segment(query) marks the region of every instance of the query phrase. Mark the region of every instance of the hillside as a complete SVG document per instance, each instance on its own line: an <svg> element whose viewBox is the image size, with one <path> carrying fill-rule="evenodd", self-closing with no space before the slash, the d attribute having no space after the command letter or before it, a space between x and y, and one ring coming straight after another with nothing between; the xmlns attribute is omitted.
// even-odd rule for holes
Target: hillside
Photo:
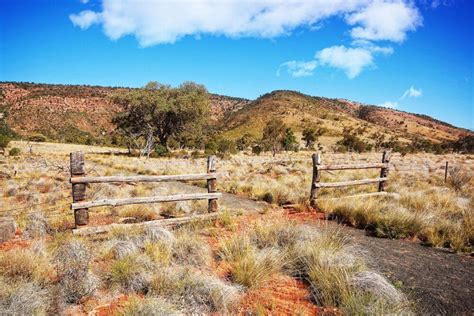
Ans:
<svg viewBox="0 0 474 316"><path fill-rule="evenodd" d="M240 110L227 115L222 125L226 132L226 135L232 138L247 132L256 136L261 135L266 122L272 117L280 118L298 133L307 125L313 125L324 128L328 131L323 138L323 143L331 144L340 138L345 127L353 130L360 136L370 142L379 133L384 134L387 141L391 136L396 136L401 142L409 142L415 138L419 138L436 143L449 140L455 140L472 132L459 128L424 115L418 115L381 107L366 105L341 99L332 99L308 96L294 91L275 91L264 95Z"/></svg>
<svg viewBox="0 0 474 316"><path fill-rule="evenodd" d="M427 116L412 114L395 110L365 105L347 100L308 96L294 91L275 91L264 95L253 101L245 99L211 94L211 119L229 138L236 138L245 133L250 133L257 137L261 136L264 125L272 117L279 117L298 133L309 123L326 128L327 132L321 139L322 144L333 144L339 139L344 128L350 128L369 141L377 135L384 134L386 139L396 135L401 142L409 142L416 137L434 142L457 139L461 136L471 132L431 118ZM105 139L115 129L111 121L120 108L109 100L113 93L131 88L69 85L60 85L0 82L0 115L4 116L9 127L19 135L25 137L40 133L53 140L71 142L85 142L89 139Z"/></svg>
<svg viewBox="0 0 474 316"><path fill-rule="evenodd" d="M62 85L0 82L0 119L4 111L8 113L6 117L7 124L19 135L26 137L36 133L40 133L53 140L72 142L79 139L82 143L89 138L100 138L110 134L114 127L111 121L120 108L110 101L110 96L118 91L129 90L131 88L72 85ZM216 121L222 120L225 114L238 110L250 102L248 99L211 94L211 120Z"/></svg>

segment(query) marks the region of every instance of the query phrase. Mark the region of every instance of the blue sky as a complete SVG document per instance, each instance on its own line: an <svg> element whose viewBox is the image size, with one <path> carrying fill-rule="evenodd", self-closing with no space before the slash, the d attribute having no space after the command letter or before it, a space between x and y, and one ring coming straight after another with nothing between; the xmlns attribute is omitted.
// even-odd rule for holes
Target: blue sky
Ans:
<svg viewBox="0 0 474 316"><path fill-rule="evenodd" d="M253 98L276 89L290 89L313 95L343 98L371 104L388 106L405 111L426 114L462 127L474 129L474 89L473 24L474 0L421 0L416 2L401 0L298 0L278 1L198 0L156 1L108 0L0 0L1 39L0 44L0 81L29 81L33 82L138 87L151 80L174 85L189 80L204 84L210 92L240 97Z"/></svg>

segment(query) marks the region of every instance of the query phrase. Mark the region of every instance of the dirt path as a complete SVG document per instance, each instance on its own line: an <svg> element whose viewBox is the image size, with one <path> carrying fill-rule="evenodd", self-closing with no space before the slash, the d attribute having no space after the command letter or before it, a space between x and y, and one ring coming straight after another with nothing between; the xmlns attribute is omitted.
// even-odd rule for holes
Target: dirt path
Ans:
<svg viewBox="0 0 474 316"><path fill-rule="evenodd" d="M402 289L417 306L417 312L421 314L465 315L474 313L474 258L463 255L452 254L439 249L425 247L417 243L403 240L391 240L367 236L364 231L341 225L334 222L324 222L323 225L337 226L352 238L353 242L365 252L370 266L383 274L393 282L402 284ZM219 202L223 208L251 211L259 211L264 209L266 204L224 192ZM205 189L182 183L172 183L175 187L188 192L205 192Z"/></svg>
<svg viewBox="0 0 474 316"><path fill-rule="evenodd" d="M452 254L439 249L425 247L417 243L401 240L392 240L366 236L364 231L339 225L333 222L330 224L342 227L343 231L351 236L354 243L366 251L369 263L373 268L381 272L395 283L402 282L402 290L417 304L418 314L440 314L445 315L474 314L474 280L474 258L463 255Z"/></svg>

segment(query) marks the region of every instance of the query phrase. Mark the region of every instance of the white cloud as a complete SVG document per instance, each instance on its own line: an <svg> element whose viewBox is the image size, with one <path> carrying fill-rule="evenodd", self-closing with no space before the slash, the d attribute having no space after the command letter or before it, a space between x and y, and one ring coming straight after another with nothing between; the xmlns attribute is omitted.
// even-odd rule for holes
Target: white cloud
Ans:
<svg viewBox="0 0 474 316"><path fill-rule="evenodd" d="M396 102L387 101L381 104L379 104L380 107L391 108L396 108L398 107L398 103Z"/></svg>
<svg viewBox="0 0 474 316"><path fill-rule="evenodd" d="M318 65L331 67L340 69L344 71L348 78L352 79L358 76L364 69L374 65L373 60L375 55L379 54L388 55L393 53L393 47L383 47L375 45L371 42L364 40L357 40L352 43L353 47L337 46L328 47L316 53L314 59L309 61L288 61L281 64L277 72L277 76L279 76L282 67L286 67L288 72L294 77L312 76L314 70Z"/></svg>
<svg viewBox="0 0 474 316"><path fill-rule="evenodd" d="M90 1L88 0L81 0L79 1L83 4L86 4Z"/></svg>
<svg viewBox="0 0 474 316"><path fill-rule="evenodd" d="M331 46L333 47L326 48L316 53L316 58L321 65L342 69L350 79L358 76L363 69L372 65L373 63L373 58L372 54L369 50L362 48L347 48L344 46Z"/></svg>
<svg viewBox="0 0 474 316"><path fill-rule="evenodd" d="M378 46L367 40L358 39L353 41L352 42L352 46L356 47L363 48L373 53L379 53L385 55L389 55L393 53L393 48L389 46Z"/></svg>
<svg viewBox="0 0 474 316"><path fill-rule="evenodd" d="M315 60L310 61L306 62L302 61L297 61L291 60L293 61L288 61L281 64L277 72L277 76L280 76L280 71L282 67L286 68L288 73L292 75L294 77L303 77L312 76L315 68L317 67L317 61Z"/></svg>
<svg viewBox="0 0 474 316"><path fill-rule="evenodd" d="M86 29L90 27L92 25L100 22L100 14L94 12L89 10L84 10L86 11L83 11L78 14L73 14L69 16L70 19L74 25L79 27L82 29Z"/></svg>
<svg viewBox="0 0 474 316"><path fill-rule="evenodd" d="M270 38L287 35L299 27L306 27L313 30L319 27L326 18L337 16L346 16L346 22L353 26L352 37L360 39L402 41L407 31L414 30L420 23L421 18L416 8L406 0L289 0L261 0L257 1L247 0L151 0L138 2L134 0L102 0L102 12L83 11L69 16L74 25L85 29L95 23L101 23L106 35L112 39L117 39L127 35L134 35L142 46L147 46L164 43L172 43L185 36L194 36L202 34L221 35L233 38L240 37L253 37Z"/></svg>
<svg viewBox="0 0 474 316"><path fill-rule="evenodd" d="M407 2L399 0L375 0L359 11L347 15L346 20L350 25L356 26L351 31L351 36L356 39L377 40L387 40L397 42L401 42L405 40L407 31L412 31L422 24L422 18L417 8L411 4Z"/></svg>
<svg viewBox="0 0 474 316"><path fill-rule="evenodd" d="M400 98L400 100L402 100L408 97L412 97L416 98L421 97L423 93L422 90L423 89L418 89L413 86L410 87L410 88L406 90Z"/></svg>

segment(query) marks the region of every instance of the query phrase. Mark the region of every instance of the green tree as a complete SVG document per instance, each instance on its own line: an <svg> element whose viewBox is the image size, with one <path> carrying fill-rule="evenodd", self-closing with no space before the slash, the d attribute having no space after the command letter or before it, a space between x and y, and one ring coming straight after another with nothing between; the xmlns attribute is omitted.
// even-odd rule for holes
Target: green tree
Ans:
<svg viewBox="0 0 474 316"><path fill-rule="evenodd" d="M282 142L282 145L285 151L297 151L299 148L299 144L295 135L292 129L291 128L287 128L286 131L285 136Z"/></svg>
<svg viewBox="0 0 474 316"><path fill-rule="evenodd" d="M172 137L177 141L187 144L192 143L189 138L196 138L202 136L203 126L207 120L209 109L209 96L204 86L190 82L186 82L176 88L157 84L148 84L147 88L120 93L113 96L113 101L123 107L123 111L114 118L114 122L123 136L127 138L128 145L140 149L143 155L148 155L152 152L156 141L163 146L167 146L167 141Z"/></svg>
<svg viewBox="0 0 474 316"><path fill-rule="evenodd" d="M281 149L282 143L286 134L287 127L281 119L276 118L272 118L266 125L263 131L262 143L265 150L271 150L274 157Z"/></svg>
<svg viewBox="0 0 474 316"><path fill-rule="evenodd" d="M255 141L253 136L249 133L245 133L243 136L238 139L236 143L237 149L241 151L245 150L250 146L251 146L254 141Z"/></svg>
<svg viewBox="0 0 474 316"><path fill-rule="evenodd" d="M343 137L337 144L341 146L340 150L340 152L342 148L346 149L350 151L361 152L369 151L371 150L373 146L363 141L355 135L346 130L343 135Z"/></svg>

